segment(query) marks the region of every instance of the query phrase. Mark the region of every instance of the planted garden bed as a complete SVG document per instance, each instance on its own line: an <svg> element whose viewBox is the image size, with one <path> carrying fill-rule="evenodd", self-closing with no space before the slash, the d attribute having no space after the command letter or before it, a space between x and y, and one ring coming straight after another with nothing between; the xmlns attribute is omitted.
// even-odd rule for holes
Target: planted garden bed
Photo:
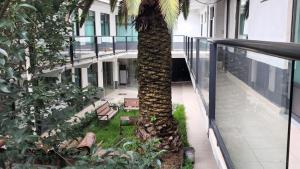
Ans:
<svg viewBox="0 0 300 169"><path fill-rule="evenodd" d="M135 135L135 131L136 127L134 125L132 126L127 126L122 128L122 135L120 135L120 117L123 116L137 117L138 115L138 111L128 111L128 112L120 110L110 121L105 122L101 122L97 119L92 120L92 121L89 125L85 127L84 132L84 133L88 132L92 132L96 134L96 137L97 143L101 143L102 148L109 148L113 147L117 144L123 139L127 139L131 140L136 138Z"/></svg>

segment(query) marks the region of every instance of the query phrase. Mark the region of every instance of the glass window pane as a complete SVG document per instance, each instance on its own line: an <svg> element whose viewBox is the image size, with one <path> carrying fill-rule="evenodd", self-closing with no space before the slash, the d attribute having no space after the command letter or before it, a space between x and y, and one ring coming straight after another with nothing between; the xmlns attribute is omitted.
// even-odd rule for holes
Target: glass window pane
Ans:
<svg viewBox="0 0 300 169"><path fill-rule="evenodd" d="M95 63L91 65L88 69L88 82L90 86L94 86L97 87L98 85L98 73L97 75L98 70L97 70L98 68L97 63Z"/></svg>
<svg viewBox="0 0 300 169"><path fill-rule="evenodd" d="M247 21L249 14L249 5L250 1L248 0L241 0L239 6L240 4L239 12L240 10L239 19L239 38L243 39L247 39L248 38L247 27Z"/></svg>
<svg viewBox="0 0 300 169"><path fill-rule="evenodd" d="M108 14L101 13L101 35L104 36L110 36L110 15Z"/></svg>
<svg viewBox="0 0 300 169"><path fill-rule="evenodd" d="M207 39L200 39L199 46L199 60L197 63L198 71L197 76L198 74L198 82L197 87L204 104L207 111L208 113L209 97L209 68L210 70L209 63L209 58L210 54L208 49L208 43Z"/></svg>
<svg viewBox="0 0 300 169"><path fill-rule="evenodd" d="M247 169L263 169L268 168L285 169L286 167L289 114L288 116L289 100L289 94L291 71L291 61L286 60L237 48L230 48L223 46L219 46L218 51L216 88L216 117L215 121L229 154L235 168L239 169L247 167Z"/></svg>
<svg viewBox="0 0 300 169"><path fill-rule="evenodd" d="M300 103L299 105L300 97L300 62L296 60L294 70L294 81L292 111L292 121L291 125L290 142L290 150L289 155L290 153L289 164L289 169L295 169L299 168L300 154L300 148L299 144L300 136ZM300 0L296 0L297 7L295 13L295 34L294 38L296 43L300 43Z"/></svg>

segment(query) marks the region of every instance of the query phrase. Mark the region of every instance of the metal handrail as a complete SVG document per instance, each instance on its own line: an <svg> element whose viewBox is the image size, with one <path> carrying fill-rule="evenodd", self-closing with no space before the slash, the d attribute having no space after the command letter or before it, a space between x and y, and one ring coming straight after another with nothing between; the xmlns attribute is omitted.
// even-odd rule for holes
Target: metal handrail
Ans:
<svg viewBox="0 0 300 169"><path fill-rule="evenodd" d="M208 39L209 42L221 45L244 48L248 50L254 51L260 53L268 54L271 55L275 55L275 57L277 57L290 60L300 60L300 44L292 43L278 42L262 41L252 40L232 39Z"/></svg>

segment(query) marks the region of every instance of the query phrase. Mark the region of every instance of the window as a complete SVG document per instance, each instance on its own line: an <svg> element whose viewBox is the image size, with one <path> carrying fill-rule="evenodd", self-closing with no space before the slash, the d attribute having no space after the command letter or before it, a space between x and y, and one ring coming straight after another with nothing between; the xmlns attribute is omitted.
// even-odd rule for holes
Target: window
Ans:
<svg viewBox="0 0 300 169"><path fill-rule="evenodd" d="M209 10L210 14L210 17L209 15L210 19L209 21L210 23L210 31L209 29L210 32L209 33L210 37L213 37L213 33L214 23L213 25L214 19L214 7L210 7L210 12Z"/></svg>
<svg viewBox="0 0 300 169"><path fill-rule="evenodd" d="M97 87L98 85L98 68L97 63L93 64L88 68L88 82L90 86L94 86Z"/></svg>
<svg viewBox="0 0 300 169"><path fill-rule="evenodd" d="M95 36L96 32L95 31L95 12L93 11L89 11L88 15L85 21L85 36ZM92 43L94 42L94 38L92 37L88 38L86 38L86 42L88 43Z"/></svg>
<svg viewBox="0 0 300 169"><path fill-rule="evenodd" d="M129 17L128 22L127 29L124 23L121 23L117 15L116 16L116 35L121 37L116 38L116 41L125 41L125 38L122 36L127 36L127 46L128 50L137 49L137 39L138 33L135 28L136 27L132 24L133 22L134 21L130 18Z"/></svg>
<svg viewBox="0 0 300 169"><path fill-rule="evenodd" d="M95 12L93 11L89 11L89 13L86 19L85 24L85 36L94 36L95 34Z"/></svg>
<svg viewBox="0 0 300 169"><path fill-rule="evenodd" d="M203 13L201 16L201 36L203 36L203 25L204 19L203 21L204 17L203 19Z"/></svg>
<svg viewBox="0 0 300 169"><path fill-rule="evenodd" d="M132 19L128 19L128 23L127 28L126 28L125 24L121 23L117 15L116 16L116 35L119 36L137 36L138 34L138 32L136 31L134 26L130 24L134 21Z"/></svg>
<svg viewBox="0 0 300 169"><path fill-rule="evenodd" d="M241 0L239 6L240 4L239 13L239 38L242 39L248 39L247 30L247 20L249 16L249 0Z"/></svg>
<svg viewBox="0 0 300 169"><path fill-rule="evenodd" d="M101 35L104 36L110 36L110 15L108 14L101 13Z"/></svg>

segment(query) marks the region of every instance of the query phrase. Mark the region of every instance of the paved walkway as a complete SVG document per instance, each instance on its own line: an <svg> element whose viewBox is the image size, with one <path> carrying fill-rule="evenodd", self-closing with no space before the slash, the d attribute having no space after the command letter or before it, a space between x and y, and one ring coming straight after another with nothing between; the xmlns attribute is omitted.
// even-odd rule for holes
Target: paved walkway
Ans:
<svg viewBox="0 0 300 169"><path fill-rule="evenodd" d="M192 84L175 84L172 88L172 93L173 103L178 104L183 104L186 110L187 120L188 139L190 144L195 148L196 154L195 169L217 169L217 166L213 156L213 154L208 138L205 125L205 120L203 114L204 107L199 104L197 96L193 89ZM123 88L116 90L111 93L107 96L105 98L111 102L116 103L121 103L125 97L137 97L137 88Z"/></svg>
<svg viewBox="0 0 300 169"><path fill-rule="evenodd" d="M204 116L204 106L199 104L197 96L191 84L175 84L172 88L172 93L173 103L183 104L185 106L187 121L188 139L190 144L194 147L196 152L195 156L196 160L194 169L217 169L217 165L215 160L213 154L208 138L205 124L206 124Z"/></svg>

